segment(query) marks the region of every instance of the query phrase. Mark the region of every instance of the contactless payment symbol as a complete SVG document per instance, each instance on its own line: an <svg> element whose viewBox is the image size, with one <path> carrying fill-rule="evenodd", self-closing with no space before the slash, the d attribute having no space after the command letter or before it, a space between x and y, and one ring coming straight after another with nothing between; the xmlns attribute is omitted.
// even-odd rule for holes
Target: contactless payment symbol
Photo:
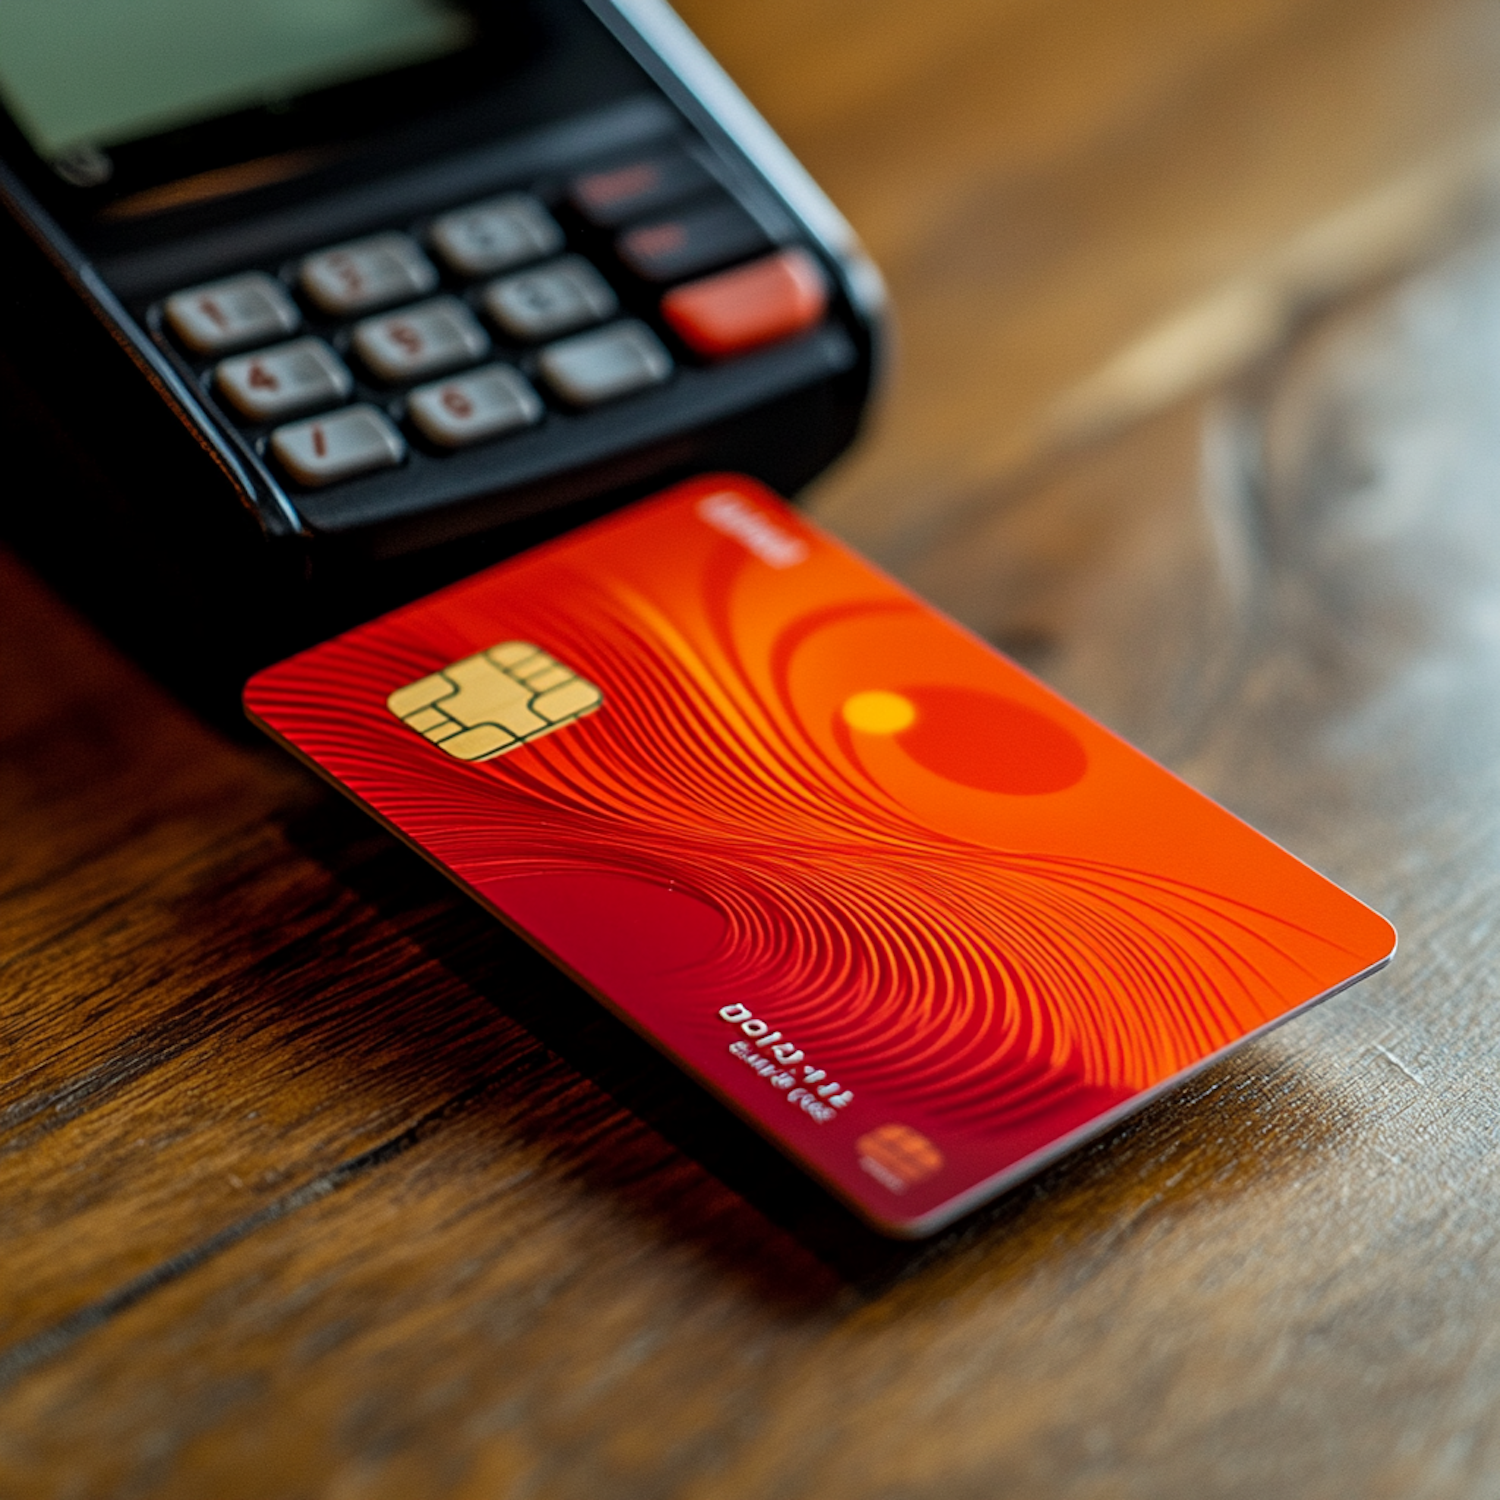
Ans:
<svg viewBox="0 0 1500 1500"><path fill-rule="evenodd" d="M604 698L599 688L529 642L505 641L390 693L386 707L409 727L456 759L477 763L498 757L588 714L600 706Z"/></svg>
<svg viewBox="0 0 1500 1500"><path fill-rule="evenodd" d="M861 1167L892 1192L899 1194L936 1173L944 1164L943 1154L935 1144L915 1129L900 1123L888 1123L862 1135L856 1143L856 1150Z"/></svg>

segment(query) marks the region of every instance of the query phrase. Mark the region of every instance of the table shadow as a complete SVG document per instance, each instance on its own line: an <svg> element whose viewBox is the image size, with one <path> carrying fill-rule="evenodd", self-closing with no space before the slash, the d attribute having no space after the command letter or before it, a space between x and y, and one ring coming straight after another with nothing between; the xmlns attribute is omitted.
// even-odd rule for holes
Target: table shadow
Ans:
<svg viewBox="0 0 1500 1500"><path fill-rule="evenodd" d="M1149 1206L1157 1214L1236 1193L1284 1172L1306 1172L1310 1158L1335 1148L1357 1123L1344 1103L1293 1061L1264 1047L1226 1058L928 1240L903 1242L878 1233L538 953L451 887L446 878L330 794L326 801L287 824L288 839L502 1018L522 1030L590 1088L554 1088L544 1109L526 1107L531 1085L496 1075L489 1113L499 1130L519 1135L564 1173L654 1225L656 1233L686 1245L785 1313L806 1316L874 1298L963 1251L986 1262L998 1253L1021 1269L1041 1247L1096 1236ZM1258 1108L1272 1076L1285 1127L1267 1131ZM400 1032L420 1046L421 1013L401 1017ZM413 913L427 913L414 931Z"/></svg>

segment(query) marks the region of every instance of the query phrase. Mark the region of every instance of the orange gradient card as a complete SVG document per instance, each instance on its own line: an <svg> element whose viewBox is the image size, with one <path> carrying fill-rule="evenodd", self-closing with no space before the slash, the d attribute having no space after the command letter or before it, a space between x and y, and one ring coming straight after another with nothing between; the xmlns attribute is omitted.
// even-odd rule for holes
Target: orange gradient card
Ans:
<svg viewBox="0 0 1500 1500"><path fill-rule="evenodd" d="M1127 745L746 479L717 475L684 484L261 672L245 690L250 716L410 842L886 1232L928 1233L1106 1125L1214 1056L1385 964L1396 938L1385 920Z"/></svg>

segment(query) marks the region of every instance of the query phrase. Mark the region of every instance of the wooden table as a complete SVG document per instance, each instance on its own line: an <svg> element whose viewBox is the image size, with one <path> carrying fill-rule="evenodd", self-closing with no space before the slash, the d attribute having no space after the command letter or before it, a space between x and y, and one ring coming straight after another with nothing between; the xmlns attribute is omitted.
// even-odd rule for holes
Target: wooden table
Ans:
<svg viewBox="0 0 1500 1500"><path fill-rule="evenodd" d="M1395 917L1404 938L1395 968L1246 1051L929 1246L880 1242L407 853L274 752L206 729L12 561L0 573L0 881L0 1496L194 1500L716 1497L1454 1497L1500 1492L1500 970L1500 245L1495 228L1500 12L1479 0L696 0L685 12L852 217L889 273L904 337L892 394L866 446L811 497L824 519L1216 795Z"/></svg>

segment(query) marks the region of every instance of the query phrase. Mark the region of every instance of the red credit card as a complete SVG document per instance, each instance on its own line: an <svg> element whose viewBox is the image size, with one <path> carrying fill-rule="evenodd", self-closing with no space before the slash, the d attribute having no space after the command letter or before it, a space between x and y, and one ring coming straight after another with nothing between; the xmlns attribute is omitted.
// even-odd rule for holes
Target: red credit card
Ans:
<svg viewBox="0 0 1500 1500"><path fill-rule="evenodd" d="M1161 768L746 479L719 475L686 483L258 673L244 695L251 717L407 840L885 1232L927 1234L1113 1122L1208 1060L1388 962L1396 934L1380 916Z"/></svg>

